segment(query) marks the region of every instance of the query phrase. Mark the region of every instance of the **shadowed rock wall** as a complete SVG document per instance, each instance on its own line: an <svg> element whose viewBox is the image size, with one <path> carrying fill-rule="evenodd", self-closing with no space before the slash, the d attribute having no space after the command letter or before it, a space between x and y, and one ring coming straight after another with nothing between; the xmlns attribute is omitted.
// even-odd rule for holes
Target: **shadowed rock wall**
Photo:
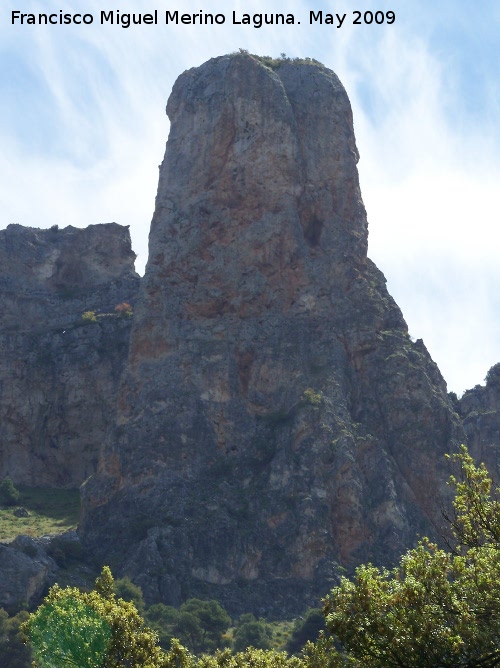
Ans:
<svg viewBox="0 0 500 668"><path fill-rule="evenodd" d="M457 410L462 418L470 453L479 462L484 462L491 476L498 486L500 482L500 363L493 366L489 371L486 377L486 382L484 386L478 385L464 393L460 400L456 402Z"/></svg>
<svg viewBox="0 0 500 668"><path fill-rule="evenodd" d="M0 438L0 478L10 475L16 483L37 486L78 487L95 470L105 435L114 419L118 381L128 354L131 319L115 316L114 306L124 301L134 302L140 281L134 269L135 254L131 250L128 229L115 224L106 224L80 229L72 228L43 230L12 225L0 232L0 416L2 427ZM84 324L82 313L88 310L113 314L99 319L93 324Z"/></svg>

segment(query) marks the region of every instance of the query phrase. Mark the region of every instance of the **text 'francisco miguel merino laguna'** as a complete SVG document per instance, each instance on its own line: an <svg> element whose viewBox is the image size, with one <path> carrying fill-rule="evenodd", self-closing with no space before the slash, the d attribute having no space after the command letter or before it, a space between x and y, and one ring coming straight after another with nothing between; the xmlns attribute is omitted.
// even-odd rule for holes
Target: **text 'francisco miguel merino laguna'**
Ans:
<svg viewBox="0 0 500 668"><path fill-rule="evenodd" d="M208 13L201 11L194 13L181 13L177 10L164 12L164 16L157 10L147 13L127 13L117 10L101 11L97 20L92 13L80 14L65 13L62 9L57 13L38 13L23 13L15 9L11 13L11 21L13 25L66 25L70 24L83 25L90 25L94 23L117 25L123 28L128 28L133 25L157 25L163 18L165 24L204 25L222 25L227 22L236 25L247 25L259 28L265 25L280 25L299 24L294 15L290 13L243 14L233 11L231 15L232 21L227 21L225 13Z"/></svg>

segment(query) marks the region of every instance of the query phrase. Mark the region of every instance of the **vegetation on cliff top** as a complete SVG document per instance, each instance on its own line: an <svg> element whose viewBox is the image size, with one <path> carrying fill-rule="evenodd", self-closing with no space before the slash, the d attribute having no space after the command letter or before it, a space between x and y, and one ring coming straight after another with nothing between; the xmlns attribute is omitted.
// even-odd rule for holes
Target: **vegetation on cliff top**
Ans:
<svg viewBox="0 0 500 668"><path fill-rule="evenodd" d="M300 65L313 65L318 67L325 68L325 65L316 59L308 57L303 58L297 57L293 58L289 57L284 53L281 53L279 58L274 58L270 56L263 56L256 54L250 54L246 49L240 49L240 54L249 55L253 58L271 69L275 70L287 64Z"/></svg>

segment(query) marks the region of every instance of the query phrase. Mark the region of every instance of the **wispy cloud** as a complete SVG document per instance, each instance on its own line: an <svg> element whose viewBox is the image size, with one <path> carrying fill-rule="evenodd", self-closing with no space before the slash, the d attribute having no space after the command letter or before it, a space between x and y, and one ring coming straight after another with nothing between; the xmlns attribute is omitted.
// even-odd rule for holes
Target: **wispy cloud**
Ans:
<svg viewBox="0 0 500 668"><path fill-rule="evenodd" d="M370 224L370 254L387 276L389 289L402 309L413 335L423 338L451 388L459 392L482 381L489 367L500 359L500 324L497 290L500 280L498 257L500 218L496 202L500 171L500 136L493 122L493 109L489 106L481 118L462 109L461 101L466 91L459 84L459 74L444 54L441 59L417 36L406 35L406 44L388 33L379 46L379 54L353 63L355 82L370 81L370 87L378 92L374 109L367 100L363 84L355 83L351 96L355 108L356 130L361 153L360 170L362 189ZM496 105L492 90L498 90L499 80L491 80L485 95ZM449 108L457 110L450 116Z"/></svg>
<svg viewBox="0 0 500 668"><path fill-rule="evenodd" d="M0 226L13 222L42 227L71 224L76 226L113 221L130 225L139 268L146 264L149 223L153 211L158 172L168 131L164 108L171 86L182 71L217 55L243 48L262 54L308 55L325 63L339 74L350 95L354 111L362 189L370 221L370 254L389 279L389 288L401 306L414 336L422 336L453 390L460 391L481 381L489 367L500 359L499 306L495 288L500 278L497 259L499 217L495 199L500 173L498 119L500 115L499 68L494 66L499 17L497 3L486 0L480 11L462 0L439 3L424 0L394 7L395 2L366 0L364 9L396 9L397 21L393 26L307 26L309 9L332 11L331 3L276 0L266 11L293 12L304 20L302 26L255 28L239 26L145 26L126 29L111 25L11 27L8 6L0 6L0 88L3 102L0 108ZM204 10L225 13L262 12L262 2L214 0ZM66 0L63 11L91 12L97 17L104 6L100 0ZM54 0L24 3L23 11L59 12L61 4ZM165 8L148 0L133 0L129 11L142 12ZM339 1L333 11L352 14L353 2ZM186 0L175 3L179 11L200 11ZM126 11L126 4L112 0L106 6Z"/></svg>

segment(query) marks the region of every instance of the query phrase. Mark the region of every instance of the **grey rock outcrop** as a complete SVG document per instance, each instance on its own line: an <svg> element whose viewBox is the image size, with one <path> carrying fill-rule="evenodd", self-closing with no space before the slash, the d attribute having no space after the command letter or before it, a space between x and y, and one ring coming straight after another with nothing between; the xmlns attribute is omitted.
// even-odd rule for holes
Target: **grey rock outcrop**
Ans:
<svg viewBox="0 0 500 668"><path fill-rule="evenodd" d="M500 486L500 363L493 366L488 372L485 386L478 385L465 393L457 403L457 409L463 421L470 453L478 461L484 462L489 472L496 484Z"/></svg>
<svg viewBox="0 0 500 668"><path fill-rule="evenodd" d="M115 224L108 224L79 229L73 228L42 230L11 225L0 232L0 419L2 426L0 437L0 479L8 474L16 483L38 486L77 487L95 471L104 437L114 419L118 382L127 357L131 324L130 319L116 316L113 307L124 301L134 303L139 284L128 229ZM88 310L113 314L86 325L81 314Z"/></svg>
<svg viewBox="0 0 500 668"><path fill-rule="evenodd" d="M363 559L389 563L414 541L417 532L439 533L439 501L447 475L442 456L465 437L440 373L421 341L412 342L400 310L387 292L383 275L367 257L367 220L358 184L356 148L349 100L335 73L314 63L280 62L274 70L248 54L216 58L179 76L167 106L171 126L150 234L150 254L134 318L128 362L120 386L116 424L103 449L98 472L83 486L83 515L79 532L85 547L98 559L112 561L118 574L126 572L143 588L147 600L176 604L189 595L216 597L231 610L280 615L301 611L324 595L341 565L350 568Z"/></svg>
<svg viewBox="0 0 500 668"><path fill-rule="evenodd" d="M43 545L43 539L33 539L27 536L20 536L8 545L0 543L0 607L11 613L16 613L20 608L38 603L41 597L46 591L49 583L53 583L57 567L55 561L47 555Z"/></svg>

